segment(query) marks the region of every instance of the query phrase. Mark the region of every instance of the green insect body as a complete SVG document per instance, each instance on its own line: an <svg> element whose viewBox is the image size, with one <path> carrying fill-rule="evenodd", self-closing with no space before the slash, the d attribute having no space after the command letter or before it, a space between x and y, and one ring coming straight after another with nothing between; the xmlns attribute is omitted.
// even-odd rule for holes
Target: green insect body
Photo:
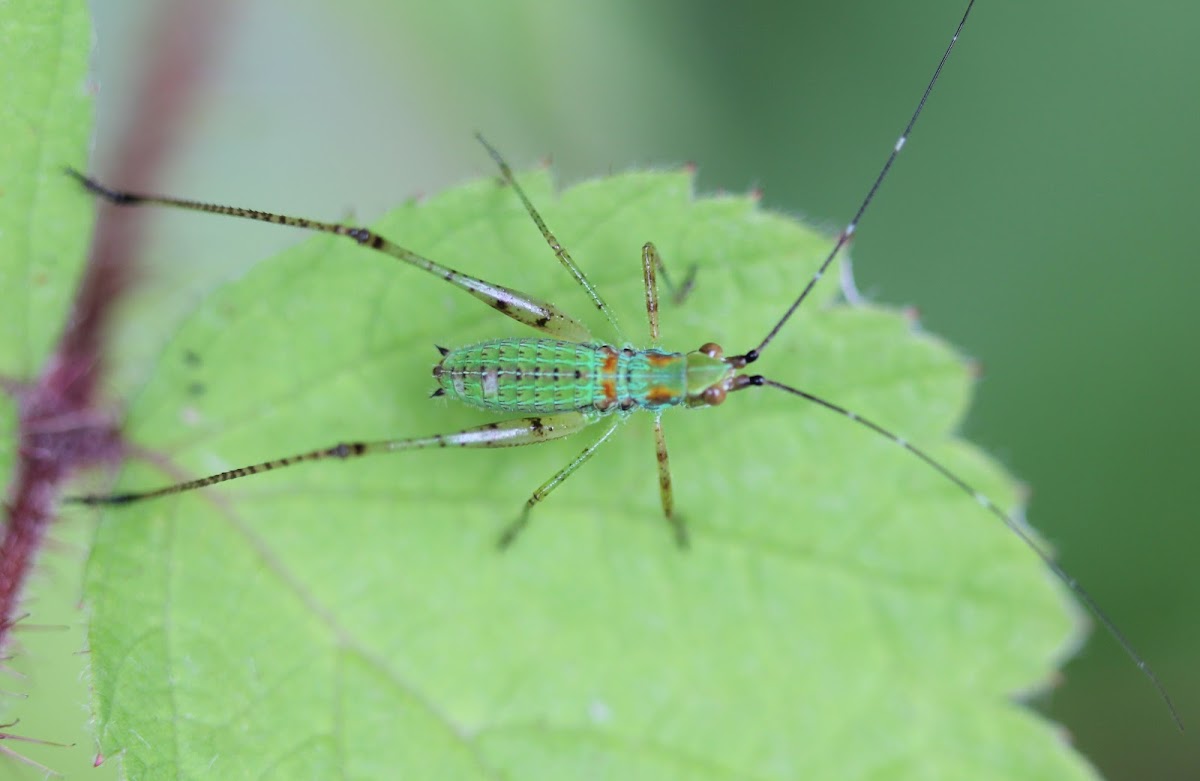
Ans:
<svg viewBox="0 0 1200 781"><path fill-rule="evenodd" d="M730 367L711 351L715 344L688 354L617 347L605 344L584 344L548 339L509 339L488 341L446 351L432 372L440 387L436 394L489 411L542 413L576 411L600 416L639 409L655 411L674 406L716 403L702 399L709 388L720 388L733 375Z"/></svg>

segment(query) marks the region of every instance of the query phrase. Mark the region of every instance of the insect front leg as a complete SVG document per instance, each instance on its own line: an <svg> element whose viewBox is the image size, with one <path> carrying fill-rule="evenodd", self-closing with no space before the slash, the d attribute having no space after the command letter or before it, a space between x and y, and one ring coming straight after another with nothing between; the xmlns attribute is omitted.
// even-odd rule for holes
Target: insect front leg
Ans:
<svg viewBox="0 0 1200 781"><path fill-rule="evenodd" d="M643 245L642 255L647 307L652 338L656 343L658 339L658 321L657 317L658 305L657 274L661 274L663 283L673 303L678 305L683 303L694 287L698 268L697 263L689 267L681 284L677 288L672 282L665 265L652 241Z"/></svg>
<svg viewBox="0 0 1200 781"><path fill-rule="evenodd" d="M669 457L664 433L661 422L661 414L656 414L654 421L654 430L656 446L656 457L661 501L664 514L668 522L672 525L677 543L680 548L688 548L689 540L686 527L682 519L675 515L674 508L672 483L669 464Z"/></svg>

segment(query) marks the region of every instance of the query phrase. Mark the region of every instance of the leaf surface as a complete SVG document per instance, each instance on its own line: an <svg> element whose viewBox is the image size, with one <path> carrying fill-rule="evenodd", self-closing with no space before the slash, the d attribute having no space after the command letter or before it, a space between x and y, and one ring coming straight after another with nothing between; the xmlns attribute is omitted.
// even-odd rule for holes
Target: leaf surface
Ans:
<svg viewBox="0 0 1200 781"><path fill-rule="evenodd" d="M1012 701L1048 680L1079 629L1075 612L1033 554L960 491L894 444L847 420L770 389L750 389L714 409L665 413L678 508L690 526L693 548L679 552L660 513L649 416L635 414L595 457L536 509L530 526L511 551L497 553L495 539L532 491L590 442L592 431L565 441L518 449L425 451L296 467L105 513L89 571L95 692L103 751L121 755L131 778L313 778L1078 779L1093 777L1051 726ZM432 276L334 237L317 237L260 264L204 301L166 345L151 380L129 400L126 434L148 457L127 467L114 491L146 488L337 443L451 432L492 418L430 397L435 349L494 337L535 335ZM700 266L696 290L684 307L662 306L664 346L685 351L711 339L738 353L754 346L813 272L832 241L741 196L695 197L686 172L637 172L586 182L556 195L545 171L520 177L547 221L615 310L631 343L646 346L639 247L653 239L677 279L692 262ZM951 436L968 403L970 379L964 360L895 311L840 305L828 278L754 369L838 402L927 448L1006 508L1016 505L1016 487L994 463ZM489 178L395 210L375 227L386 236L447 266L550 300L615 340L560 266L509 189Z"/></svg>

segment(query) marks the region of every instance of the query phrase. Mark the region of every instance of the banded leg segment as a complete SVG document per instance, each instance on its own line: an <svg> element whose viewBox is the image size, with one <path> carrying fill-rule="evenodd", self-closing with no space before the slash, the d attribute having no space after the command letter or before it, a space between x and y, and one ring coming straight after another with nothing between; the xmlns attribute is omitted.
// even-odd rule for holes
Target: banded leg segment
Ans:
<svg viewBox="0 0 1200 781"><path fill-rule="evenodd" d="M642 253L646 308L649 324L650 337L652 345L657 345L660 339L659 318L659 303L656 272L663 264L653 243L647 242L643 247Z"/></svg>
<svg viewBox="0 0 1200 781"><path fill-rule="evenodd" d="M301 463L333 459L343 460L369 455L419 449L457 447L474 448L495 448L531 445L575 434L599 418L596 414L569 412L552 415L534 416L490 423L452 433L413 438L346 443L267 461L148 491L108 495L85 495L66 498L66 502L89 505L118 505L181 493L256 474L288 467Z"/></svg>
<svg viewBox="0 0 1200 781"><path fill-rule="evenodd" d="M673 528L677 544L681 548L685 549L690 545L686 527L682 519L675 515L674 510L673 493L668 452L663 428L661 422L661 413L655 415L654 424L654 430L656 446L656 455L661 501L664 515Z"/></svg>
<svg viewBox="0 0 1200 781"><path fill-rule="evenodd" d="M550 230L522 188L517 182L509 165L499 153L480 133L475 136L497 165L506 184L510 186L522 202L527 212L560 262L584 290L597 308L611 324L620 342L624 343L626 340L614 314L595 287L590 281Z"/></svg>
<svg viewBox="0 0 1200 781"><path fill-rule="evenodd" d="M569 341L588 342L594 339L585 326L550 303L525 293L458 272L399 245L369 229L243 208L176 198L132 193L112 189L72 169L67 169L88 191L114 204L123 206L156 205L253 220L346 237L365 247L378 251L423 270L465 291L501 313L523 324L554 337Z"/></svg>

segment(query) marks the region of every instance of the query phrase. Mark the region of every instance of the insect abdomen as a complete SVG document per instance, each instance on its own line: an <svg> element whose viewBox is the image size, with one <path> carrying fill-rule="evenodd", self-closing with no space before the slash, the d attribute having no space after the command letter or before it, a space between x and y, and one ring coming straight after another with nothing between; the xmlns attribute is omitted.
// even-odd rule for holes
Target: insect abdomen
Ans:
<svg viewBox="0 0 1200 781"><path fill-rule="evenodd" d="M445 396L487 410L540 413L575 410L608 412L639 407L653 409L680 403L685 395L683 354L649 351L621 350L608 345L585 344L549 339L500 339L449 350L432 372Z"/></svg>

